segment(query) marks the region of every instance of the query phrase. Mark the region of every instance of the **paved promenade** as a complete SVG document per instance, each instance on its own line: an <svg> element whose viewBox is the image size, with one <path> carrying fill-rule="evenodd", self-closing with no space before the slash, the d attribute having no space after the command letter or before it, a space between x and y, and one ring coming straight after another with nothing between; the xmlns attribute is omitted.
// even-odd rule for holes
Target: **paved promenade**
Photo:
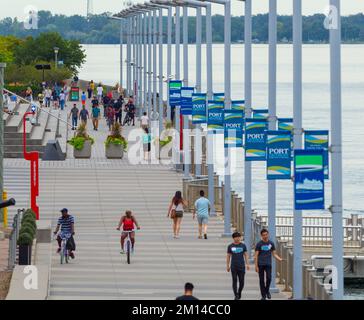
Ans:
<svg viewBox="0 0 364 320"><path fill-rule="evenodd" d="M169 202L175 191L182 189L182 176L167 166L157 165L129 165L126 159L121 160L107 160L104 156L104 147L103 142L107 134L105 120L101 120L98 132L93 131L89 122L89 132L96 140L92 160L72 160L72 147L68 146L69 159L62 162L40 162L40 196L38 200L42 219L50 219L55 227L60 208L67 207L75 218L75 238L77 245L76 258L67 265L60 265L54 241L52 248L52 261L49 294L49 299L173 299L178 295L182 294L184 283L190 280L195 286L195 295L201 299L232 299L231 276L225 271L226 247L231 240L220 238L223 228L223 221L219 218L210 218L208 240L197 240L197 224L190 213L186 213L183 220L180 240L172 237L171 220L166 217ZM116 229L120 216L127 209L132 209L142 228L137 234L136 248L131 265L126 264L125 256L120 255L119 233ZM9 194L19 198L21 203L27 203L28 165L25 161L15 159L5 161L5 181ZM242 299L260 299L257 275L253 269L247 273L245 287ZM283 294L274 294L273 299L284 299Z"/></svg>

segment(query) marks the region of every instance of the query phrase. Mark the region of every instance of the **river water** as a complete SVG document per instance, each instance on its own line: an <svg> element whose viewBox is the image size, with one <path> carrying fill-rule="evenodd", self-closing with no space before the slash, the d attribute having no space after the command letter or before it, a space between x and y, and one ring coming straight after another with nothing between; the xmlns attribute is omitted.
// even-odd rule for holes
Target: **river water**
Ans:
<svg viewBox="0 0 364 320"><path fill-rule="evenodd" d="M364 214L364 208L362 202L364 198L364 132L363 128L364 118L364 45L342 45L342 94L343 110L342 114L343 128L343 178L344 212L346 216L352 213ZM330 129L330 94L329 45L304 45L303 50L303 127L308 130ZM118 45L84 45L88 59L80 71L80 78L113 85L119 81L120 50ZM292 81L293 77L292 60L293 62L292 45L279 45L277 57L277 116L282 117L292 117L293 111L292 103L293 99ZM266 108L268 104L268 45L253 45L253 108ZM244 99L244 45L232 45L232 99ZM253 167L253 208L262 213L267 212L267 182L265 178L265 163L254 162ZM291 181L277 181L277 214L291 214L293 202L293 186ZM215 92L222 92L224 88L224 45L213 45L213 83ZM237 149L234 155L237 160L236 172L232 177L232 186L238 193L243 194L244 190L243 179L243 149ZM189 85L195 85L195 60L196 55L194 46L189 46ZM206 90L205 48L203 46L202 79L202 90ZM326 208L331 204L331 186L329 180L325 186ZM216 161L221 162L223 155L222 140L217 142ZM223 174L221 164L218 168L218 174ZM304 212L310 214L319 214L325 212ZM174 53L171 65L174 66ZM164 53L166 57L166 47Z"/></svg>

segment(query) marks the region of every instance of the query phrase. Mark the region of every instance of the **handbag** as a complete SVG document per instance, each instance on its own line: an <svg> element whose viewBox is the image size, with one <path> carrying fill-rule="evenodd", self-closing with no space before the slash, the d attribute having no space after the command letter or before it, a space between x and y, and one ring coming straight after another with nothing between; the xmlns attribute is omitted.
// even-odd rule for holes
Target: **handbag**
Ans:
<svg viewBox="0 0 364 320"><path fill-rule="evenodd" d="M170 216L172 220L173 219L176 218L176 211L177 210L173 209L172 208Z"/></svg>

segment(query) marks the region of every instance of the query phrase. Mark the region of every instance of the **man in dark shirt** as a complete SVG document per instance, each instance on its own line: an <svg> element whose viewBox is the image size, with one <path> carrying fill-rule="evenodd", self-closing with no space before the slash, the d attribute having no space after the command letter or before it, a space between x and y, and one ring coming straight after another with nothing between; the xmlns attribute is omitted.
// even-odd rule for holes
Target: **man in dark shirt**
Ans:
<svg viewBox="0 0 364 320"><path fill-rule="evenodd" d="M119 122L121 125L122 121L122 105L120 101L118 100L114 100L113 106L115 113L115 122Z"/></svg>
<svg viewBox="0 0 364 320"><path fill-rule="evenodd" d="M85 106L82 106L82 109L79 114L80 119L82 122L83 123L86 125L87 123L88 118L89 120L89 114L88 110L85 109Z"/></svg>
<svg viewBox="0 0 364 320"><path fill-rule="evenodd" d="M272 256L278 260L278 261L282 261L281 257L276 253L275 244L269 240L269 233L267 229L261 229L261 240L256 244L254 261L255 259L255 269L259 276L260 288L262 300L271 299L270 289L272 268Z"/></svg>
<svg viewBox="0 0 364 320"><path fill-rule="evenodd" d="M69 118L72 117L72 130L76 130L77 126L79 113L79 109L78 109L76 104L74 104L73 107L70 112L69 117Z"/></svg>
<svg viewBox="0 0 364 320"><path fill-rule="evenodd" d="M185 286L185 291L184 295L177 297L176 300L198 300L197 298L193 296L193 291L194 287L192 283L186 283Z"/></svg>
<svg viewBox="0 0 364 320"><path fill-rule="evenodd" d="M235 300L240 300L241 298L242 291L244 287L245 267L248 271L250 269L249 265L249 261L247 251L245 244L241 242L241 234L238 232L234 232L232 235L233 239L233 243L230 244L227 249L227 272L231 271L232 279L232 283L233 291L235 296ZM239 288L237 288L237 283L239 280Z"/></svg>

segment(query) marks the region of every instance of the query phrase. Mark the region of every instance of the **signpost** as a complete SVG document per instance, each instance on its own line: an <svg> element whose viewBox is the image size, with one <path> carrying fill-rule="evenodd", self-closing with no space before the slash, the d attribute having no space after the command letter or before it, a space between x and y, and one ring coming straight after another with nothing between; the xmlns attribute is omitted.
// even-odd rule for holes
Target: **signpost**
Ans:
<svg viewBox="0 0 364 320"><path fill-rule="evenodd" d="M324 155L324 150L320 150L295 150L294 153L294 194L295 210L324 210Z"/></svg>
<svg viewBox="0 0 364 320"><path fill-rule="evenodd" d="M79 92L79 87L71 87L70 94L70 100L73 101L79 101L80 97Z"/></svg>
<svg viewBox="0 0 364 320"><path fill-rule="evenodd" d="M267 180L278 180L291 179L291 133L287 131L266 131L267 139Z"/></svg>

